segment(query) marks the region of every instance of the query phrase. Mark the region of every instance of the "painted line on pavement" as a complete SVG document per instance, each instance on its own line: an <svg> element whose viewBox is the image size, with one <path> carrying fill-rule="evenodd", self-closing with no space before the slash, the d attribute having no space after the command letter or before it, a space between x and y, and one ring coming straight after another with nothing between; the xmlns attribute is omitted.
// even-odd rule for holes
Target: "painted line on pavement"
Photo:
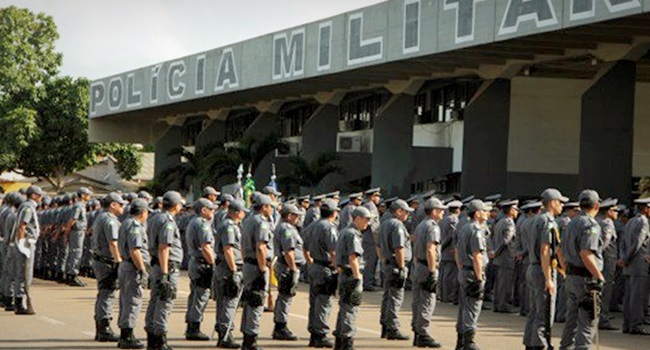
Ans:
<svg viewBox="0 0 650 350"><path fill-rule="evenodd" d="M84 335L86 336L95 338L94 337L95 335L95 332L89 331L84 331L80 333Z"/></svg>
<svg viewBox="0 0 650 350"><path fill-rule="evenodd" d="M357 330L362 332L371 334L379 336L381 335L381 333L374 330L369 329L361 327L357 327ZM291 316L300 319L304 320L308 320L308 317L302 315L291 313L288 314Z"/></svg>
<svg viewBox="0 0 650 350"><path fill-rule="evenodd" d="M36 318L39 320L55 325L65 325L65 323L45 316L37 316Z"/></svg>

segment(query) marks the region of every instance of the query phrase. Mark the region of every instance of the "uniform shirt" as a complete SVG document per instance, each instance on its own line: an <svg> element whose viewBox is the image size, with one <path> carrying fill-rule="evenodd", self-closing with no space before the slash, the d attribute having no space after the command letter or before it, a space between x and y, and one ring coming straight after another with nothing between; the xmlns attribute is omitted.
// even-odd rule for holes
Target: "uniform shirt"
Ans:
<svg viewBox="0 0 650 350"><path fill-rule="evenodd" d="M448 214L441 220L439 224L441 232L441 261L455 262L455 258L454 253L455 239L457 235L457 227L459 219L457 214Z"/></svg>
<svg viewBox="0 0 650 350"><path fill-rule="evenodd" d="M343 230L345 228L352 222L352 218L351 214L352 212L356 207L354 204L350 203L343 208L339 215L339 223L338 228L339 230Z"/></svg>
<svg viewBox="0 0 650 350"><path fill-rule="evenodd" d="M338 241L335 248L336 256L336 266L344 268L350 268L349 259L350 255L354 254L358 257L362 256L364 251L363 250L361 241L362 233L353 225L349 225L340 232Z"/></svg>
<svg viewBox="0 0 650 350"><path fill-rule="evenodd" d="M477 222L472 221L467 224L459 231L456 248L457 249L460 262L463 267L473 268L473 261L472 256L474 252L479 252L483 253L483 267L485 267L487 257L485 253L487 248L486 239L487 226L478 224Z"/></svg>
<svg viewBox="0 0 650 350"><path fill-rule="evenodd" d="M314 260L324 262L329 262L330 258L329 251L335 251L338 234L336 226L327 219L321 219L313 224L310 228L305 240L305 246Z"/></svg>
<svg viewBox="0 0 650 350"><path fill-rule="evenodd" d="M404 248L404 259L406 263L412 260L412 254L410 236L403 223L399 220L395 218L391 218L380 225L380 248L383 259L389 259L395 262L394 258L395 250L399 248Z"/></svg>
<svg viewBox="0 0 650 350"><path fill-rule="evenodd" d="M393 216L389 209L381 216L380 221L380 225L385 222L389 220L394 217Z"/></svg>
<svg viewBox="0 0 650 350"><path fill-rule="evenodd" d="M170 213L165 211L157 215L151 223L147 225L147 233L148 237L149 251L152 257L158 257L158 252L159 246L165 244L170 246L169 255L169 261L178 263L180 264L183 260L183 252L180 231L174 219Z"/></svg>
<svg viewBox="0 0 650 350"><path fill-rule="evenodd" d="M37 212L37 204L33 199L28 199L20 205L17 211L17 222L14 226L14 230L13 234L15 239L17 239L17 231L20 224L26 224L25 233L25 238L31 238L36 239L39 237L40 231Z"/></svg>
<svg viewBox="0 0 650 350"><path fill-rule="evenodd" d="M372 247L378 247L380 243L379 234L380 218L379 211L375 203L371 201L366 201L363 205L373 216L370 220L367 229L363 232L362 237L362 243L366 250Z"/></svg>
<svg viewBox="0 0 650 350"><path fill-rule="evenodd" d="M650 254L649 248L650 244L650 233L648 219L645 215L638 215L628 221L624 236L624 250L621 259L623 259L627 265L624 269L624 273L627 275L640 276L646 276L648 273L648 265L645 261L644 255Z"/></svg>
<svg viewBox="0 0 650 350"><path fill-rule="evenodd" d="M617 234L613 219L603 216L598 216L596 219L601 228L601 236L603 247L603 254L605 258L611 261L617 260L618 255Z"/></svg>
<svg viewBox="0 0 650 350"><path fill-rule="evenodd" d="M268 219L259 213L255 213L244 221L242 229L242 246L244 258L257 259L256 251L258 242L265 242L267 245L267 260L273 257L272 236L272 226Z"/></svg>
<svg viewBox="0 0 650 350"><path fill-rule="evenodd" d="M321 217L320 211L320 207L316 206L311 206L306 212L306 213L303 225L306 227L313 223L318 221Z"/></svg>
<svg viewBox="0 0 650 350"><path fill-rule="evenodd" d="M527 239L529 256L531 264L540 264L541 258L540 259L542 245L547 244L551 245L551 249L555 248L553 244L557 245L555 234L559 234L557 224L553 216L549 213L545 211L545 212L538 214L531 222L529 228L530 230Z"/></svg>
<svg viewBox="0 0 650 350"><path fill-rule="evenodd" d="M225 261L224 248L231 245L234 256L236 265L243 265L242 250L242 238L241 227L231 219L226 217L218 226L215 232L215 248L217 259L221 263L226 263Z"/></svg>
<svg viewBox="0 0 650 350"><path fill-rule="evenodd" d="M8 239L9 234L5 235L4 224L5 221L11 210L11 209L8 205L4 204L4 205L0 206L0 236L3 240L6 238Z"/></svg>
<svg viewBox="0 0 650 350"><path fill-rule="evenodd" d="M306 210L301 206L298 206L298 209L301 213L296 224L296 226L301 232L304 227L305 227L304 224L306 214Z"/></svg>
<svg viewBox="0 0 650 350"><path fill-rule="evenodd" d="M71 209L71 219L76 220L72 228L73 231L84 232L87 227L87 213L85 208L85 204L83 201L79 201L73 205Z"/></svg>
<svg viewBox="0 0 650 350"><path fill-rule="evenodd" d="M186 242L189 256L198 259L203 257L202 246L207 243L213 246L214 238L214 233L210 222L201 216L197 216L189 223L186 235Z"/></svg>
<svg viewBox="0 0 650 350"><path fill-rule="evenodd" d="M584 213L573 219L567 227L565 239L562 242L562 252L567 264L578 267L586 267L580 257L580 251L584 250L588 250L593 252L596 259L598 269L602 271L603 265L602 245L601 236L601 228L597 221Z"/></svg>
<svg viewBox="0 0 650 350"><path fill-rule="evenodd" d="M118 240L119 234L120 223L117 217L113 214L107 211L103 211L96 219L93 225L92 250L94 253L107 258L112 258L109 248L109 242Z"/></svg>
<svg viewBox="0 0 650 350"><path fill-rule="evenodd" d="M224 208L220 208L215 212L212 222L213 220L213 226L215 230L216 232L216 230L220 224L227 216L228 209Z"/></svg>
<svg viewBox="0 0 650 350"><path fill-rule="evenodd" d="M511 217L504 217L496 223L494 230L494 250L496 255L494 259L494 265L506 268L514 268L515 264L514 258L516 246L515 248L516 227L514 221Z"/></svg>
<svg viewBox="0 0 650 350"><path fill-rule="evenodd" d="M129 216L121 225L119 231L118 246L120 254L123 260L131 261L130 252L134 249L139 249L142 255L145 265L150 265L150 256L148 250L148 238L144 226L138 220L131 216Z"/></svg>
<svg viewBox="0 0 650 350"><path fill-rule="evenodd" d="M423 205L422 205L418 207L418 209L411 216L412 220L411 223L413 227L417 228L418 225L425 219L426 219L426 216Z"/></svg>
<svg viewBox="0 0 650 350"><path fill-rule="evenodd" d="M8 245L14 241L15 237L13 231L16 220L17 214L17 210L13 207L8 210L7 211L7 215L3 223L3 229L4 231L9 233L7 239L5 240L5 244Z"/></svg>
<svg viewBox="0 0 650 350"><path fill-rule="evenodd" d="M436 244L436 262L440 262L440 253L441 231L439 226L432 218L427 218L421 222L415 229L412 237L413 243L413 255L416 261L427 264L427 254L428 250L427 246L430 241Z"/></svg>
<svg viewBox="0 0 650 350"><path fill-rule="evenodd" d="M307 262L304 255L303 242L302 236L301 238L296 227L286 222L281 221L277 226L274 232L274 242L275 256L285 265L287 265L284 254L293 250L294 254L295 263L299 265L303 265Z"/></svg>

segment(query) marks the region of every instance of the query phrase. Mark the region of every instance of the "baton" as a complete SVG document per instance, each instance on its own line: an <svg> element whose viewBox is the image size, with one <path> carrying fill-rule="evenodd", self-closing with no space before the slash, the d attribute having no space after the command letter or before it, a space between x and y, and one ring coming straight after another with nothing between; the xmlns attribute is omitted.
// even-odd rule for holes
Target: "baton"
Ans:
<svg viewBox="0 0 650 350"><path fill-rule="evenodd" d="M594 290L591 291L594 310L595 319L598 320L600 311L599 308L597 300L598 296L598 291ZM599 335L598 322L596 322L595 331L596 329L596 350L600 350Z"/></svg>

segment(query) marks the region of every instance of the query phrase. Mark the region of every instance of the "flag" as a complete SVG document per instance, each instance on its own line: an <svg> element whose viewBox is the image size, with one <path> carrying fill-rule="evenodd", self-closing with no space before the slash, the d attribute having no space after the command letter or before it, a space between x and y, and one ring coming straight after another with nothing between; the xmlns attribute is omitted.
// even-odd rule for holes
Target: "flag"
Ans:
<svg viewBox="0 0 650 350"><path fill-rule="evenodd" d="M252 177L251 171L251 167L249 165L249 171L247 175L246 174L246 179L243 186L244 196L246 203L247 207L250 207L251 203L251 198L252 194L256 191L255 184L255 183Z"/></svg>
<svg viewBox="0 0 650 350"><path fill-rule="evenodd" d="M268 186L272 187L274 190L278 191L278 187L276 181L276 171L275 164L272 164L272 173L270 178L270 182Z"/></svg>

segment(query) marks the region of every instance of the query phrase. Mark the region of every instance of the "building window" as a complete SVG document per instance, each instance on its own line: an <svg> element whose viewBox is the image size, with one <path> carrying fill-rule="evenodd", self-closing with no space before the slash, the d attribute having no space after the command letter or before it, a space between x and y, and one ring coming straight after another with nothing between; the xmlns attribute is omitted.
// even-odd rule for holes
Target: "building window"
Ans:
<svg viewBox="0 0 650 350"><path fill-rule="evenodd" d="M195 146L196 138L202 130L206 119L205 117L191 117L186 120L181 129L181 140L183 146Z"/></svg>
<svg viewBox="0 0 650 350"><path fill-rule="evenodd" d="M278 123L279 135L284 138L302 135L303 127L312 114L315 112L319 105L314 102L310 102L300 101L301 102L287 103L280 109L279 113Z"/></svg>
<svg viewBox="0 0 650 350"><path fill-rule="evenodd" d="M242 138L244 133L248 128L255 120L259 113L256 109L245 109L245 110L232 111L226 120L226 133L225 138L226 142L235 142Z"/></svg>
<svg viewBox="0 0 650 350"><path fill-rule="evenodd" d="M446 122L463 119L463 111L479 88L483 81L478 78L462 78L464 79L442 80L432 81L424 85L415 97L414 106L415 104L415 124L426 124L440 122Z"/></svg>
<svg viewBox="0 0 650 350"><path fill-rule="evenodd" d="M373 126L374 119L380 112L382 106L387 102L390 97L390 93L384 89L352 93L347 94L340 104L339 127L339 131L353 131L371 129Z"/></svg>

